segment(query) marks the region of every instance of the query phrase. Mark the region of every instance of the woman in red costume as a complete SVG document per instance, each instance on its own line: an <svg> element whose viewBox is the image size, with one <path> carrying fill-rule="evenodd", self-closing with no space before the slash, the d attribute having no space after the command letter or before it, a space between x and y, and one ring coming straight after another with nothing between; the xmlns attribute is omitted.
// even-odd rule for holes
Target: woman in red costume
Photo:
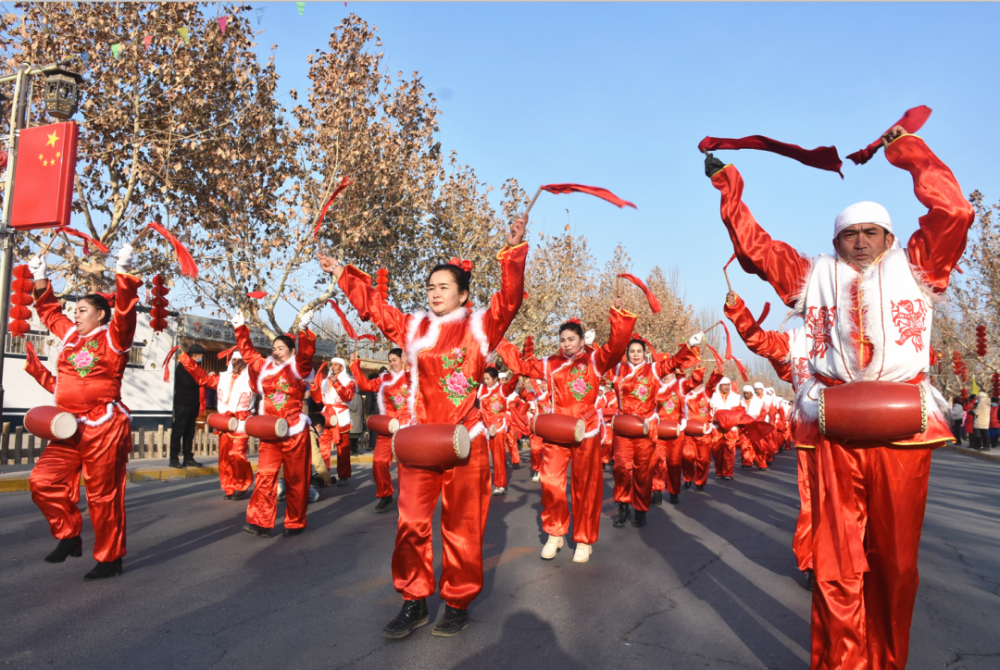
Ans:
<svg viewBox="0 0 1000 670"><path fill-rule="evenodd" d="M534 391L527 394L529 405L531 409L529 417L529 429L534 418L541 414L551 413L551 397L545 384L537 385L536 380L530 380ZM530 460L532 468L532 482L536 483L540 482L544 443L540 436L530 433L529 437L530 455Z"/></svg>
<svg viewBox="0 0 1000 670"><path fill-rule="evenodd" d="M518 376L514 375L510 381L500 384L498 369L490 365L485 370L478 393L480 411L483 423L489 435L488 442L493 464L493 495L503 495L506 491L508 477L506 469L507 443L507 435L511 428L508 424L508 416L507 397L517 385Z"/></svg>
<svg viewBox="0 0 1000 670"><path fill-rule="evenodd" d="M59 341L55 393L56 406L75 415L81 427L72 439L49 442L29 477L32 499L49 522L51 532L59 541L55 550L45 557L46 562L63 562L69 556L80 557L82 553L81 529L82 519L78 506L81 471L85 482L89 513L95 532L94 556L99 563L83 578L90 581L122 574L122 558L126 553L124 498L126 466L132 447L129 413L121 401L122 376L127 365L136 325L137 290L142 283L139 278L128 274L133 256L132 246L126 245L117 253L115 306L103 295L91 294L78 300L73 319L65 316L47 277L45 260L34 256L28 263L35 280L36 309L40 319Z"/></svg>
<svg viewBox="0 0 1000 670"><path fill-rule="evenodd" d="M687 344L682 345L675 356L664 355L652 364L647 359L646 343L640 339L632 339L628 346L626 362L618 364L613 371L613 388L618 399L619 415L630 415L649 421L649 434L643 437L627 437L617 434L613 437L614 469L614 499L619 505L618 517L613 523L614 527L623 527L628 523L631 512L630 505L635 508L635 518L631 525L640 528L646 526L646 517L652 498L654 458L658 419L656 410L657 394L660 379L685 367L693 367L700 359L697 346L703 338L703 333L696 333Z"/></svg>
<svg viewBox="0 0 1000 670"><path fill-rule="evenodd" d="M351 266L343 266L335 259L320 255L321 269L332 274L362 318L375 324L390 341L401 343L409 359L411 423L442 423L466 426L471 436L471 452L467 461L447 470L399 466L399 519L392 568L395 587L405 601L398 615L382 631L387 638L402 638L429 621L426 599L435 592L432 540L432 520L438 499L443 497L441 519L442 545L441 597L447 603L444 615L434 628L434 636L454 636L469 626L468 607L483 588L482 543L490 496L490 470L486 432L475 404L477 387L484 374L488 353L497 346L521 307L527 245L523 242L526 220L520 219L513 223L504 249L500 252L501 290L494 295L487 310L472 311L468 307L472 262L456 260L435 267L428 277L427 292L430 313L405 314L388 304L373 287L370 276Z"/></svg>
<svg viewBox="0 0 1000 670"><path fill-rule="evenodd" d="M332 358L329 364L331 375L317 374L310 388L310 396L314 402L323 404L323 414L326 426L320 440L320 451L328 469L331 463L331 455L335 448L337 458L337 487L347 487L352 473L350 435L352 428L349 405L355 395L356 383L346 371L347 363L341 358Z"/></svg>
<svg viewBox="0 0 1000 670"><path fill-rule="evenodd" d="M601 394L598 399L596 407L602 414L603 419L606 424L609 424L611 420L618 412L618 399L613 389L612 384L610 379L604 378L601 383ZM603 435L601 446L601 456L602 468L606 470L612 459L613 455L613 440L614 436L611 430L606 430Z"/></svg>
<svg viewBox="0 0 1000 670"><path fill-rule="evenodd" d="M297 343L290 335L281 335L273 340L271 356L265 359L254 348L242 312L231 318L240 352L247 365L251 385L261 398L260 415L286 419L289 433L282 439L260 439L256 484L249 502L244 532L270 538L276 517L278 471L283 468L286 498L283 537L300 535L306 529L306 510L309 498L311 467L310 422L303 409L308 387L306 380L312 372L316 341L309 327L313 314L309 311L300 318Z"/></svg>
<svg viewBox="0 0 1000 670"><path fill-rule="evenodd" d="M379 414L398 420L400 426L406 426L410 420L408 401L410 389L403 358L403 351L399 348L392 348L388 355L389 371L371 380L364 375L356 353L351 353L350 366L357 388L364 392L376 393ZM393 501L394 492L390 471L392 459L392 437L378 434L373 455L373 476L376 486L376 496L378 500L375 510L378 514L386 512Z"/></svg>
<svg viewBox="0 0 1000 670"><path fill-rule="evenodd" d="M621 298L617 297L610 314L611 330L609 341L598 349L585 348L583 328L576 320L561 324L559 331L560 353L538 360L525 360L513 345L503 343L498 351L513 372L546 381L553 397L550 406L554 413L568 415L585 421L585 436L582 442L572 447L550 443L544 443L541 475L543 511L541 515L543 530L550 535L540 555L544 560L552 560L564 543L563 536L568 532L570 517L566 495L567 470L572 459L573 538L577 543L573 561L580 563L588 561L598 537L603 483L600 449L603 418L597 407L601 377L622 360L637 316L621 310Z"/></svg>
<svg viewBox="0 0 1000 670"><path fill-rule="evenodd" d="M685 434L683 473L684 477L684 488L689 488L693 482L697 491L703 491L707 481L713 448L718 440L717 431L711 421L716 409L712 401L720 396L716 389L728 381L718 369L712 372L707 383L701 384L704 377L704 368L697 368L692 375L692 388L684 397L687 429L692 429L692 421L700 422L704 427L700 434L693 435L689 432Z"/></svg>
<svg viewBox="0 0 1000 670"><path fill-rule="evenodd" d="M684 395L693 388L690 380L679 373L668 375L661 379L656 398L656 403L658 418L658 437L654 459L653 482L653 504L662 504L662 493L665 489L669 495L669 504L678 504L683 464L683 450L685 441L683 432L686 426ZM667 437L663 429L667 425L676 425L679 432L678 437Z"/></svg>
<svg viewBox="0 0 1000 670"><path fill-rule="evenodd" d="M236 432L224 432L219 433L219 464L220 484L224 491L224 499L242 500L253 483L253 468L247 457L249 437L244 431L246 419L252 416L254 395L246 365L238 351L233 351L226 371L220 375L208 374L184 352L178 359L200 387L214 388L217 392L217 413L234 416L239 422Z"/></svg>

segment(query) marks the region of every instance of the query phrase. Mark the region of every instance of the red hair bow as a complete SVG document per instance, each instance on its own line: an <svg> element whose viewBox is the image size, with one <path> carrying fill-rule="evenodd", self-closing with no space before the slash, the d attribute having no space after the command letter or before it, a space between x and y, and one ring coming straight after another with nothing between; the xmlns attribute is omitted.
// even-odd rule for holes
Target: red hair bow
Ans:
<svg viewBox="0 0 1000 670"><path fill-rule="evenodd" d="M578 318L571 318L566 321L566 323L573 323L578 325L582 325L580 319Z"/></svg>
<svg viewBox="0 0 1000 670"><path fill-rule="evenodd" d="M448 261L448 264L460 267L463 271L471 273L473 269L473 261L466 259L461 259L457 257L454 257Z"/></svg>

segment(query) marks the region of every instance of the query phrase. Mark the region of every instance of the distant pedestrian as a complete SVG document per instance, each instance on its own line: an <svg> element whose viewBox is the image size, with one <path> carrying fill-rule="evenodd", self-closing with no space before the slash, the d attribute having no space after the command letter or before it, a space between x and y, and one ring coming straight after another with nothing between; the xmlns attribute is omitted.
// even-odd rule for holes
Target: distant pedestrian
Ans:
<svg viewBox="0 0 1000 670"><path fill-rule="evenodd" d="M997 447L998 440L1000 440L1000 416L997 415L1000 410L1000 398L994 397L991 400L989 436L989 444L991 449Z"/></svg>
<svg viewBox="0 0 1000 670"><path fill-rule="evenodd" d="M177 468L188 467L200 467L200 463L194 460L193 445L197 420L200 413L201 399L201 389L194 377L188 372L178 359L174 372L174 385L173 408L169 457L169 467ZM186 352L189 358L200 365L207 350L199 344L193 343ZM184 457L183 463L178 459L182 450Z"/></svg>
<svg viewBox="0 0 1000 670"><path fill-rule="evenodd" d="M962 441L963 426L965 413L958 397L954 397L951 412L952 428L956 444L961 445Z"/></svg>
<svg viewBox="0 0 1000 670"><path fill-rule="evenodd" d="M990 398L986 392L979 392L978 399L974 412L974 439L973 446L977 449L982 450L989 449L989 429L991 409Z"/></svg>

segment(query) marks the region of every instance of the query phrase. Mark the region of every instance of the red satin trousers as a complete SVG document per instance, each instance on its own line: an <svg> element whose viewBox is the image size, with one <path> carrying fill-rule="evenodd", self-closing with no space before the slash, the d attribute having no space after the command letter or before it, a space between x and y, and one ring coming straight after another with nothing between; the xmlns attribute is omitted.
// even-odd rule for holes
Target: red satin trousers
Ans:
<svg viewBox="0 0 1000 670"><path fill-rule="evenodd" d="M284 524L285 529L305 528L311 470L311 449L308 425L302 432L278 441L260 441L256 482L247 510L247 522L266 528L273 528L276 520L277 492L277 482L280 468L284 478L286 501Z"/></svg>
<svg viewBox="0 0 1000 670"><path fill-rule="evenodd" d="M534 472L541 472L543 450L544 444L542 438L536 435L532 434L530 436L530 457L531 467Z"/></svg>
<svg viewBox="0 0 1000 670"><path fill-rule="evenodd" d="M543 531L551 535L562 536L568 533L570 516L566 490L567 472L572 460L571 491L573 506L573 541L594 544L598 538L603 485L603 475L601 463L601 444L598 436L583 439L579 445L570 448L548 442L544 445L541 477L543 510L541 514Z"/></svg>
<svg viewBox="0 0 1000 670"><path fill-rule="evenodd" d="M506 441L508 450L510 454L510 460L513 465L518 465L521 463L521 459L517 436L514 429L508 426L506 433Z"/></svg>
<svg viewBox="0 0 1000 670"><path fill-rule="evenodd" d="M679 494L681 483L683 456L684 435L677 438L658 439L654 459L652 490L657 491L666 491L672 494Z"/></svg>
<svg viewBox="0 0 1000 670"><path fill-rule="evenodd" d="M814 449L796 449L797 463L797 476L800 499L800 507L793 539L793 550L799 569L804 572L809 569L813 569L811 496L809 486L809 475L814 459Z"/></svg>
<svg viewBox="0 0 1000 670"><path fill-rule="evenodd" d="M337 477L342 480L351 478L350 429L348 425L334 429L326 429L320 438L320 451L326 464L330 468L332 451L336 449L337 463Z"/></svg>
<svg viewBox="0 0 1000 670"><path fill-rule="evenodd" d="M236 436L223 431L219 436L219 466L220 484L227 496L239 491L247 491L252 485L254 476L252 466L247 457L249 439L248 435Z"/></svg>
<svg viewBox="0 0 1000 670"><path fill-rule="evenodd" d="M483 588L482 542L490 499L489 451L485 434L472 438L470 456L467 462L445 471L435 468L423 468L398 465L399 509L398 527L392 564L394 586L405 600L417 600L429 597L436 591L433 564L432 521L438 499L442 498L441 529L443 554L439 594L448 606L465 610Z"/></svg>
<svg viewBox="0 0 1000 670"><path fill-rule="evenodd" d="M373 455L373 476L376 487L376 497L381 498L392 496L394 492L390 469L392 461L392 437L378 434Z"/></svg>
<svg viewBox="0 0 1000 670"><path fill-rule="evenodd" d="M629 438L616 435L613 439L614 461L614 500L618 503L629 503L638 511L649 511L653 487L653 472L655 449L654 441L651 437Z"/></svg>
<svg viewBox="0 0 1000 670"><path fill-rule="evenodd" d="M739 435L738 431L729 431L715 438L714 453L715 467L716 475L723 477L734 477L736 447ZM707 478L707 467L706 469L706 480Z"/></svg>
<svg viewBox="0 0 1000 670"><path fill-rule="evenodd" d="M77 436L69 441L53 441L48 444L32 470L29 479L32 499L47 519L53 536L57 539L67 539L81 535L82 517L78 507L81 471L85 485L89 514L95 531L94 558L100 562L111 562L126 555L126 523L124 505L126 466L133 446L129 418L116 407L112 417L100 426L81 425ZM94 420L106 413L105 407L100 407L87 415Z"/></svg>
<svg viewBox="0 0 1000 670"><path fill-rule="evenodd" d="M501 488L506 488L508 483L508 477L506 468L507 444L507 429L501 429L492 437L488 437L488 441L493 465L493 486Z"/></svg>
<svg viewBox="0 0 1000 670"><path fill-rule="evenodd" d="M682 464L685 481L693 481L696 485L703 486L707 481L715 439L715 434L711 434L694 437L689 435L684 436L685 446L683 450L683 458L685 462Z"/></svg>

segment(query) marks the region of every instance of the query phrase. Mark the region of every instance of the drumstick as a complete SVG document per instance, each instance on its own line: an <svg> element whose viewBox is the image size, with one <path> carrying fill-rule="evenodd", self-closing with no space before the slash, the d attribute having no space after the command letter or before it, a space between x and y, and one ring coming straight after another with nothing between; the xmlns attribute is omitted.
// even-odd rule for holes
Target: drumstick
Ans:
<svg viewBox="0 0 1000 670"><path fill-rule="evenodd" d="M59 234L57 230L53 230L53 234L51 238L39 251L38 256L40 259L44 259L50 247L55 241Z"/></svg>
<svg viewBox="0 0 1000 670"><path fill-rule="evenodd" d="M726 267L724 267L723 270L729 292L732 292L732 288L731 284Z"/></svg>
<svg viewBox="0 0 1000 670"><path fill-rule="evenodd" d="M794 310L789 310L786 314L778 329L778 332L781 332L787 320L794 312Z"/></svg>
<svg viewBox="0 0 1000 670"><path fill-rule="evenodd" d="M717 321L716 323L711 326L707 329L703 330L703 334L706 334L720 325L722 325L722 321Z"/></svg>
<svg viewBox="0 0 1000 670"><path fill-rule="evenodd" d="M527 218L528 214L532 208L536 201L542 191L542 187L539 187L539 189L531 200L527 208L520 218Z"/></svg>

